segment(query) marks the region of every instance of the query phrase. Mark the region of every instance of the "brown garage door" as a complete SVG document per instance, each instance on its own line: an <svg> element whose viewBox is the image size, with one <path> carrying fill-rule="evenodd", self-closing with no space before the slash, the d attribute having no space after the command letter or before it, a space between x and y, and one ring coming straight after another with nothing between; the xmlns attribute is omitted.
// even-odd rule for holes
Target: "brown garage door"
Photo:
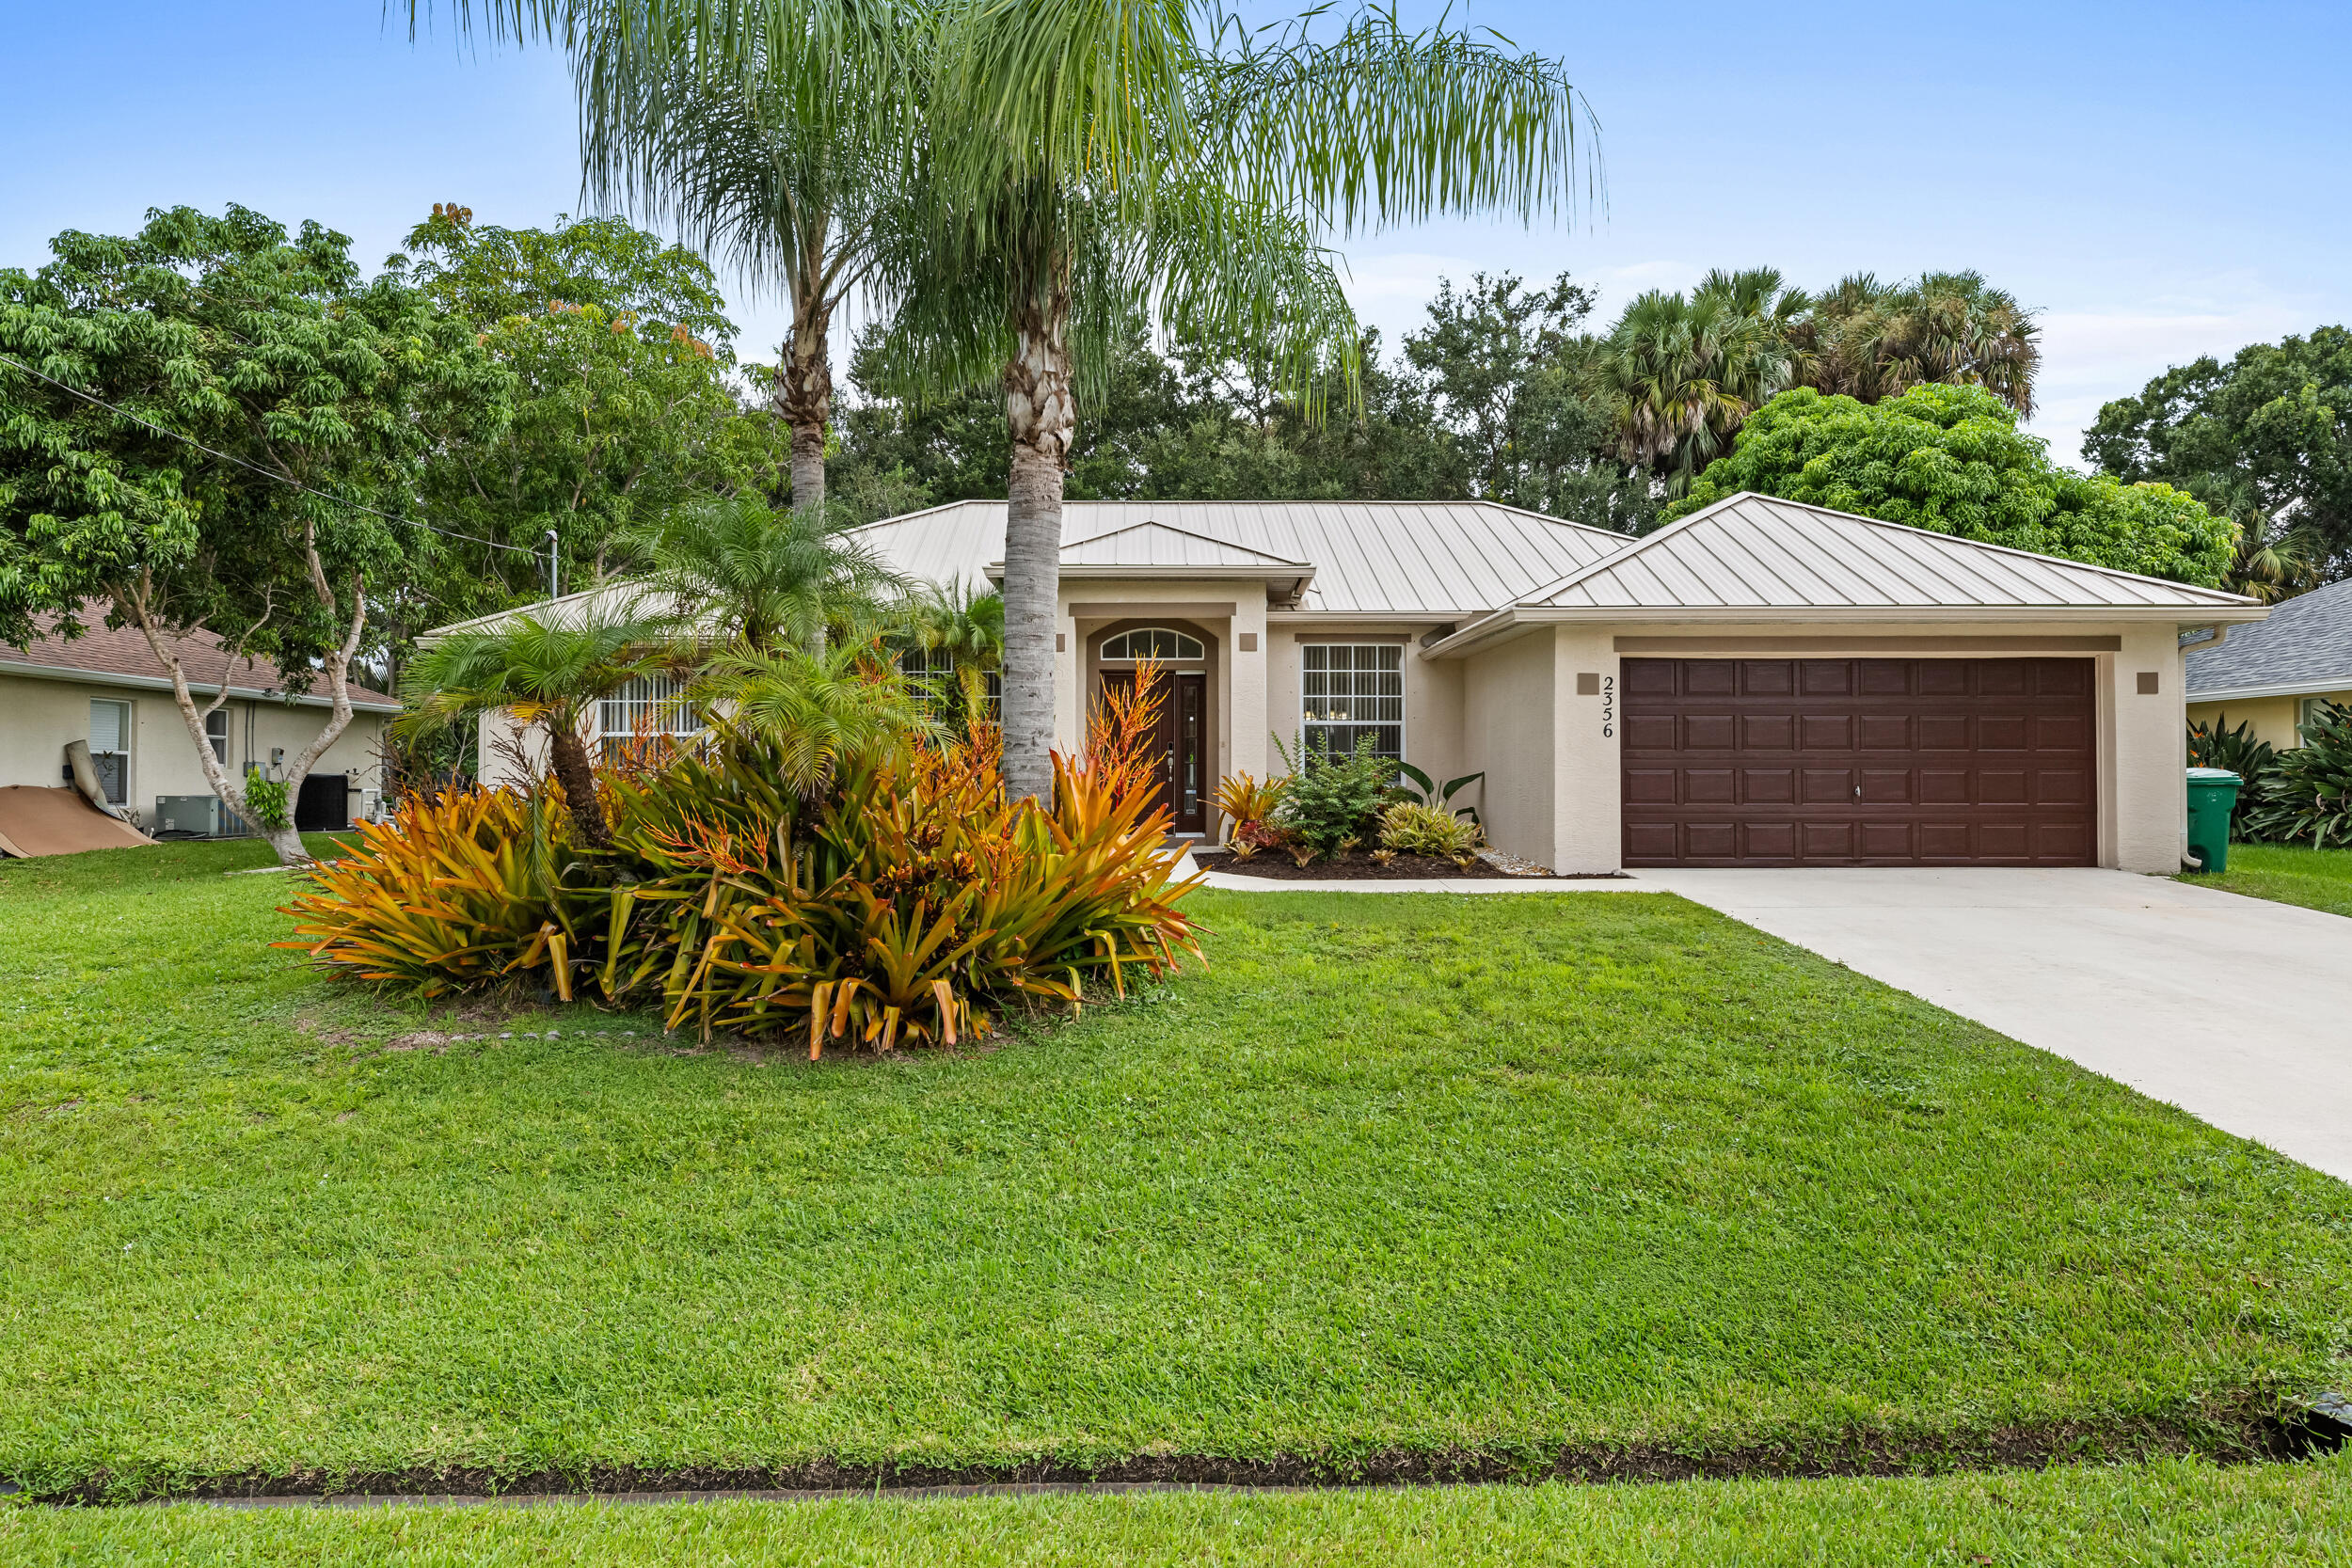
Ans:
<svg viewBox="0 0 2352 1568"><path fill-rule="evenodd" d="M1622 664L1624 846L1627 865L1951 864L2074 865L2096 863L2093 661L2087 659L1625 659Z"/></svg>

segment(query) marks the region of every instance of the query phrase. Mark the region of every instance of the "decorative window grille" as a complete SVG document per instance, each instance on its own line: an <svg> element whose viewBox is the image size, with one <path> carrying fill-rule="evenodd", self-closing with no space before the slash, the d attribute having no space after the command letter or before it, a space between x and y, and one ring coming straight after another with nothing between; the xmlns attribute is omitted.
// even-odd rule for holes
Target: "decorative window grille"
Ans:
<svg viewBox="0 0 2352 1568"><path fill-rule="evenodd" d="M1376 755L1402 761L1404 720L1402 647L1394 644L1309 643L1300 645L1302 709L1306 744L1311 749L1323 744L1334 757L1351 754L1363 736L1371 736Z"/></svg>
<svg viewBox="0 0 2352 1568"><path fill-rule="evenodd" d="M699 736L705 728L698 706L685 699L685 682L674 675L660 674L638 677L598 704L598 741L605 759L616 760L640 740L674 743Z"/></svg>
<svg viewBox="0 0 2352 1568"><path fill-rule="evenodd" d="M961 710L961 697L954 657L948 650L910 647L899 652L898 661L902 673L916 686L916 691L925 707L934 718L944 718ZM1001 710L1001 672L990 671L985 673L985 700L988 716L993 720Z"/></svg>
<svg viewBox="0 0 2352 1568"><path fill-rule="evenodd" d="M109 804L127 804L133 707L127 701L92 700L89 705L89 731L87 745L102 790Z"/></svg>
<svg viewBox="0 0 2352 1568"><path fill-rule="evenodd" d="M1159 662L1200 661L1205 657L1201 640L1170 628L1159 627L1141 627L1118 634L1104 641L1099 657L1105 661L1135 661L1148 659Z"/></svg>

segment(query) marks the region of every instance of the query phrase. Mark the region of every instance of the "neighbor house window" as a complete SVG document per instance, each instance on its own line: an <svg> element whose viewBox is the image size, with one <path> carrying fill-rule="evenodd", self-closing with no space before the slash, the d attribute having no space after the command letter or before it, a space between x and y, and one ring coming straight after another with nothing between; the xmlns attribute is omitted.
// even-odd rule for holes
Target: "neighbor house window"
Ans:
<svg viewBox="0 0 2352 1568"><path fill-rule="evenodd" d="M207 740L217 762L225 766L229 759L230 732L228 711L224 708L214 710L205 715L205 732Z"/></svg>
<svg viewBox="0 0 2352 1568"><path fill-rule="evenodd" d="M1310 749L1323 743L1333 756L1351 754L1362 738L1370 736L1376 755L1401 760L1403 756L1403 648L1395 644L1308 643L1300 645L1300 674L1305 740Z"/></svg>
<svg viewBox="0 0 2352 1568"><path fill-rule="evenodd" d="M132 729L132 705L126 702L108 700L92 700L89 705L89 731L87 744L103 796L110 804L127 804L128 771Z"/></svg>
<svg viewBox="0 0 2352 1568"><path fill-rule="evenodd" d="M685 683L673 675L658 674L636 678L598 704L598 737L601 752L609 760L616 758L628 747L640 741L668 740L673 742L700 735L704 726L697 705L685 700Z"/></svg>
<svg viewBox="0 0 2352 1568"><path fill-rule="evenodd" d="M1200 661L1205 654L1200 639L1170 628L1159 627L1142 627L1117 634L1104 641L1099 657L1105 661L1136 661L1148 659L1163 663L1171 662Z"/></svg>
<svg viewBox="0 0 2352 1568"><path fill-rule="evenodd" d="M2298 705L2296 729L2297 744L2308 744L2312 731L2330 699L2324 697L2308 697L2301 700Z"/></svg>

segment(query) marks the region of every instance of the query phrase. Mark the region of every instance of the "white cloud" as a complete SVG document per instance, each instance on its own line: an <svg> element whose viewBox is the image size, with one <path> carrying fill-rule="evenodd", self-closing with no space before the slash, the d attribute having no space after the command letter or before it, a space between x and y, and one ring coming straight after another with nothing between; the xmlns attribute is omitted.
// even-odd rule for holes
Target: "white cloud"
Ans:
<svg viewBox="0 0 2352 1568"><path fill-rule="evenodd" d="M2106 402L2137 393L2149 380L2172 368L2209 355L2225 360L2245 345L2307 330L2319 322L2309 303L2249 290L2233 301L2193 297L2145 301L2113 310L2049 310L2039 316L2043 359L2037 388L2037 411L2029 428L2050 441L2053 457L2078 466L2082 434Z"/></svg>

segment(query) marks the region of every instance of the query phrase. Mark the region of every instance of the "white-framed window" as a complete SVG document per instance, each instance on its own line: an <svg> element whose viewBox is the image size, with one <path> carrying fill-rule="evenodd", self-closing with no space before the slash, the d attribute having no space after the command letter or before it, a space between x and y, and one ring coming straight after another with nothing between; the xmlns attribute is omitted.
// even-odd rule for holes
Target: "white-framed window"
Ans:
<svg viewBox="0 0 2352 1568"><path fill-rule="evenodd" d="M912 682L918 683L917 691L924 705L935 718L961 710L954 657L949 650L909 647L899 651L896 658L901 673ZM1001 711L1002 676L999 671L985 672L985 706L992 719Z"/></svg>
<svg viewBox="0 0 2352 1568"><path fill-rule="evenodd" d="M225 766L229 762L230 722L228 710L223 706L207 713L204 718L206 739L217 762Z"/></svg>
<svg viewBox="0 0 2352 1568"><path fill-rule="evenodd" d="M2324 696L2312 696L2300 699L2297 710L2296 736L2298 744L2308 744L2311 731L2326 705L2332 700Z"/></svg>
<svg viewBox="0 0 2352 1568"><path fill-rule="evenodd" d="M1200 640L1188 634L1168 627L1138 627L1114 635L1103 643L1099 657L1104 661L1136 661L1148 659L1162 663L1201 661L1204 657L1204 648Z"/></svg>
<svg viewBox="0 0 2352 1568"><path fill-rule="evenodd" d="M126 701L92 699L89 704L89 729L87 744L103 796L110 804L127 805L133 722L133 705Z"/></svg>
<svg viewBox="0 0 2352 1568"><path fill-rule="evenodd" d="M1311 748L1321 742L1334 757L1351 754L1363 736L1371 736L1376 755L1402 761L1404 727L1403 652L1401 645L1385 643L1304 643L1299 648L1303 727L1307 745Z"/></svg>
<svg viewBox="0 0 2352 1568"><path fill-rule="evenodd" d="M670 674L653 674L633 680L598 703L598 740L601 753L610 760L641 740L680 740L700 735L704 727L698 705L685 700L686 682Z"/></svg>

